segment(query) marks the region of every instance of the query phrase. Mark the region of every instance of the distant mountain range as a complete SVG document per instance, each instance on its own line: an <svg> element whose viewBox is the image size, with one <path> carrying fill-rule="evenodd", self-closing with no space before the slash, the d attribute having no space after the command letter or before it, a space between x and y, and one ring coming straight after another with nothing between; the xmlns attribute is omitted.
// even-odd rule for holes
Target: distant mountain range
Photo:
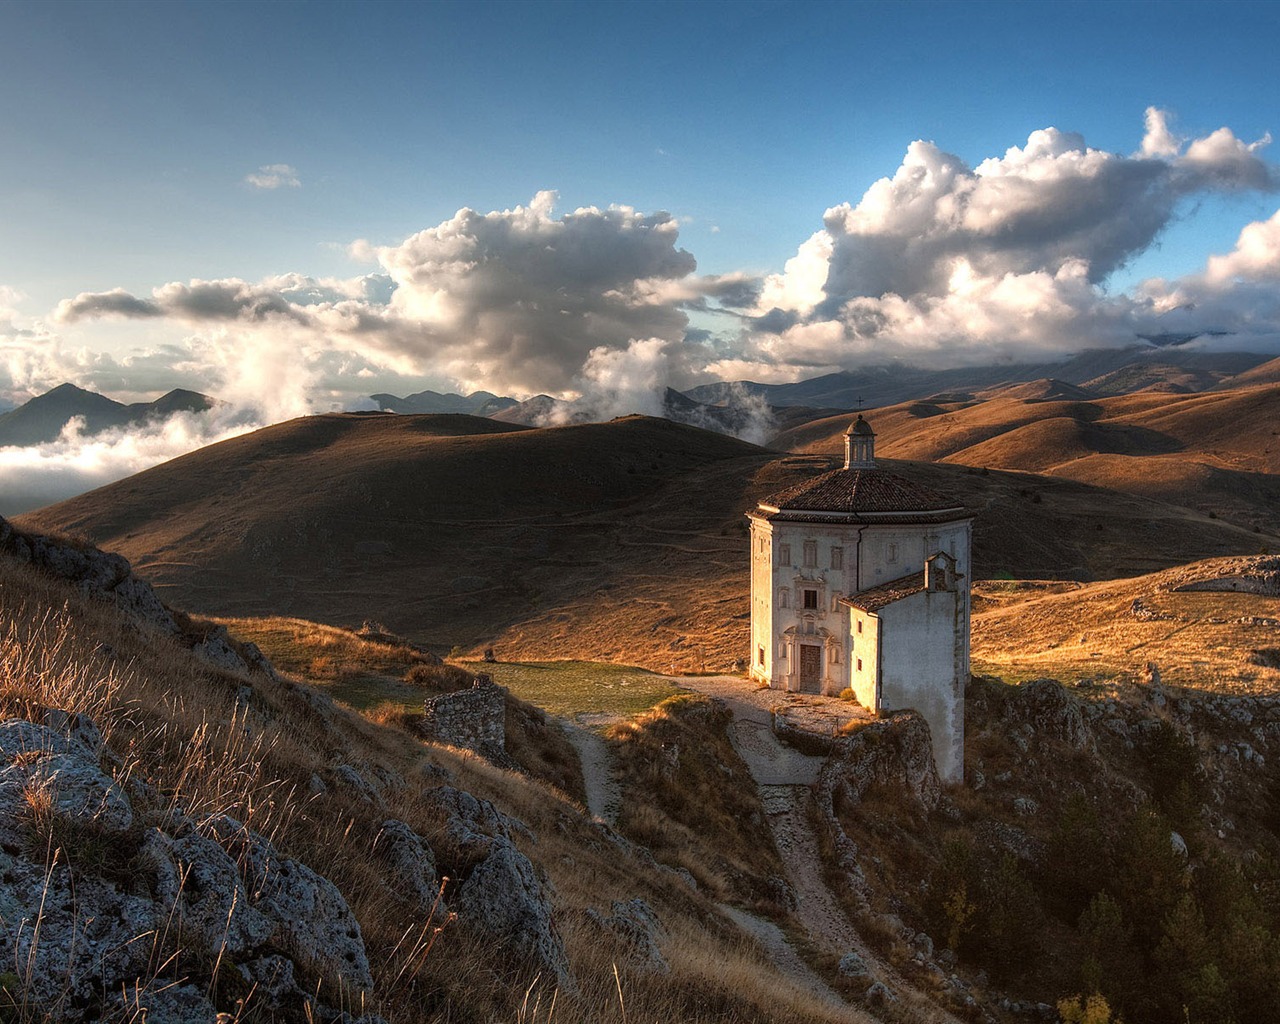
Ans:
<svg viewBox="0 0 1280 1024"><path fill-rule="evenodd" d="M464 396L453 393L440 393L428 390L401 398L390 394L377 394L370 396L385 411L403 414L429 414L454 413L481 416L491 416L503 410L518 405L517 400L492 394L486 391L480 391Z"/></svg>
<svg viewBox="0 0 1280 1024"><path fill-rule="evenodd" d="M84 432L91 435L110 429L140 424L148 421L165 419L179 412L201 412L213 407L217 402L209 396L178 388L151 402L123 404L67 382L10 411L0 414L0 446L28 446L56 440L68 422L77 417L84 419Z"/></svg>
<svg viewBox="0 0 1280 1024"><path fill-rule="evenodd" d="M793 383L765 384L748 381L713 383L692 388L683 393L698 402L714 405L731 402L741 393L759 396L772 406L808 406L837 408L878 407L945 394L973 393L1006 384L1036 381L1051 378L1068 385L1088 386L1102 394L1120 394L1167 384L1174 390L1197 391L1211 389L1266 362L1269 356L1242 352L1215 353L1167 348L1132 347L1118 350L1088 350L1060 363L987 365L943 370L928 370L902 365L879 365L856 371L843 371Z"/></svg>

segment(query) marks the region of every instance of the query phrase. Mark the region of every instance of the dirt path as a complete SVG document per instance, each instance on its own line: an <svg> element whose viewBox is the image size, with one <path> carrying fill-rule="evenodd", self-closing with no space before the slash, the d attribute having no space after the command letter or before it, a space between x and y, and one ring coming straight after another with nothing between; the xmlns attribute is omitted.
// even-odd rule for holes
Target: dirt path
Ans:
<svg viewBox="0 0 1280 1024"><path fill-rule="evenodd" d="M801 696L757 689L737 676L684 677L673 680L679 685L722 699L736 715L731 734L734 746L751 771L759 789L766 816L797 900L796 914L814 944L839 956L854 951L871 967L873 976L891 989L915 1021L959 1024L957 1019L913 988L900 974L863 940L823 877L818 838L810 822L811 787L825 758L805 755L781 743L771 729L773 707L780 705L820 720L823 715L846 716L850 714L838 699ZM815 978L829 994L833 992L802 962L781 931L767 940L748 925L782 969L801 985ZM779 938L786 950L776 946Z"/></svg>
<svg viewBox="0 0 1280 1024"><path fill-rule="evenodd" d="M607 745L599 735L578 725L566 722L564 727L580 758L587 800L587 809L591 815L612 826L616 824L617 815L622 795L612 768L612 759Z"/></svg>
<svg viewBox="0 0 1280 1024"><path fill-rule="evenodd" d="M873 1024L875 1018L849 1005L799 957L782 930L771 922L740 909L721 904L718 908L744 931L753 936L781 972L796 984L841 1013L844 1018L854 1024Z"/></svg>

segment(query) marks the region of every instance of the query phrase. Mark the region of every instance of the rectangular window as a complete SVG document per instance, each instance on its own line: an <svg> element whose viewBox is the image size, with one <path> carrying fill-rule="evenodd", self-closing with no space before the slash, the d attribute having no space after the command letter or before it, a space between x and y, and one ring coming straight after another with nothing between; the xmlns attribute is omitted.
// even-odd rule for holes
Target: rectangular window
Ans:
<svg viewBox="0 0 1280 1024"><path fill-rule="evenodd" d="M842 547L831 547L830 567L833 569L843 569L844 551Z"/></svg>
<svg viewBox="0 0 1280 1024"><path fill-rule="evenodd" d="M791 549L789 544L780 544L778 550L778 561L780 565L787 566L791 566Z"/></svg>
<svg viewBox="0 0 1280 1024"><path fill-rule="evenodd" d="M816 568L818 564L817 551L817 541L806 540L803 545L804 567L811 568Z"/></svg>
<svg viewBox="0 0 1280 1024"><path fill-rule="evenodd" d="M758 649L758 665L763 666L765 662L765 650L761 645Z"/></svg>
<svg viewBox="0 0 1280 1024"><path fill-rule="evenodd" d="M887 561L892 562L896 562L898 557L898 545L895 543L890 543L887 547Z"/></svg>
<svg viewBox="0 0 1280 1024"><path fill-rule="evenodd" d="M818 591L813 589L805 589L803 592L803 608L815 610L818 608Z"/></svg>
<svg viewBox="0 0 1280 1024"><path fill-rule="evenodd" d="M862 670L862 661L859 657L856 662L856 670L861 673Z"/></svg>
<svg viewBox="0 0 1280 1024"><path fill-rule="evenodd" d="M857 623L857 633L860 634L863 632L863 623L860 619Z"/></svg>

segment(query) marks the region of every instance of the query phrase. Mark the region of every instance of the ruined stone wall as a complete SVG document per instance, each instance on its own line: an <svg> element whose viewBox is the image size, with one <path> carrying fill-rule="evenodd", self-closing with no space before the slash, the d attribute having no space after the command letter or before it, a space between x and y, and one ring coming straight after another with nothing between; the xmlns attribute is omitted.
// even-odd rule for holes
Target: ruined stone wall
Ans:
<svg viewBox="0 0 1280 1024"><path fill-rule="evenodd" d="M501 763L507 760L505 749L505 690L495 684L486 676L480 676L470 689L453 692L427 699L424 704L423 734L430 740L474 751L490 760Z"/></svg>

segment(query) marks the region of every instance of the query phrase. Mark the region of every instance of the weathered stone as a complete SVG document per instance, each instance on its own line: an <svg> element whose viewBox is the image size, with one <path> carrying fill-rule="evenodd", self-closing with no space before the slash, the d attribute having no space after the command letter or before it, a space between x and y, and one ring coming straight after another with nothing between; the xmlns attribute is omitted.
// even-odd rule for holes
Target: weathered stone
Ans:
<svg viewBox="0 0 1280 1024"><path fill-rule="evenodd" d="M870 976L870 970L863 957L856 952L850 951L840 958L837 969L841 977L853 979L862 979Z"/></svg>
<svg viewBox="0 0 1280 1024"><path fill-rule="evenodd" d="M1016 699L1008 702L1008 712L1010 716L1024 721L1034 729L1036 735L1057 739L1077 749L1083 749L1088 745L1089 736L1078 701L1066 692L1060 683L1051 679L1037 679L1022 685L1016 692Z"/></svg>
<svg viewBox="0 0 1280 1024"><path fill-rule="evenodd" d="M6 769L6 773L21 770L26 772L28 789L49 799L51 813L64 818L90 823L106 832L119 833L127 831L133 823L132 808L122 788L102 770L96 762L77 749L71 752L47 754L20 768L16 766Z"/></svg>
<svg viewBox="0 0 1280 1024"><path fill-rule="evenodd" d="M875 982L866 991L864 995L865 1000L872 1006L885 1006L898 1002L897 998L889 988L882 982Z"/></svg>
<svg viewBox="0 0 1280 1024"><path fill-rule="evenodd" d="M441 786L423 793L423 802L440 816L444 830L435 843L436 851L447 860L459 864L468 864L486 855L494 838L511 839L506 818L488 801L478 799L468 792L449 786Z"/></svg>
<svg viewBox="0 0 1280 1024"><path fill-rule="evenodd" d="M568 960L561 940L554 927L550 902L530 861L506 838L499 837L492 840L488 853L462 885L454 902L458 914L468 926L493 938L545 976L555 976L563 985L569 981Z"/></svg>
<svg viewBox="0 0 1280 1024"><path fill-rule="evenodd" d="M243 965L241 969L247 980L256 987L255 996L271 1003L279 1003L300 992L295 977L294 966L291 960L277 954L273 954L250 961Z"/></svg>
<svg viewBox="0 0 1280 1024"><path fill-rule="evenodd" d="M171 915L191 934L200 937L207 953L239 956L258 947L272 935L275 926L271 920L253 906L241 880L237 866L222 847L210 839L194 832L177 840L158 830L150 830L141 848L140 859L153 873L156 896L162 911Z"/></svg>
<svg viewBox="0 0 1280 1024"><path fill-rule="evenodd" d="M505 767L511 764L505 749L506 690L481 677L469 689L443 694L427 699L424 704L423 736L429 740L473 751Z"/></svg>
<svg viewBox="0 0 1280 1024"><path fill-rule="evenodd" d="M440 897L440 884L432 851L405 822L391 818L383 823L373 845L374 850L386 863L397 893L415 903L421 911L429 913L433 908L441 919L448 911Z"/></svg>
<svg viewBox="0 0 1280 1024"><path fill-rule="evenodd" d="M239 673L248 672L248 667L244 660L232 647L230 635L224 626L218 626L201 641L192 647L193 652L220 668Z"/></svg>
<svg viewBox="0 0 1280 1024"><path fill-rule="evenodd" d="M265 839L228 817L218 817L208 824L213 839L236 861L253 907L265 915L274 925L271 942L292 958L296 965L327 984L365 990L372 988L372 977L359 925L342 895L333 884L299 861L281 857Z"/></svg>
<svg viewBox="0 0 1280 1024"><path fill-rule="evenodd" d="M1016 815L1027 817L1027 816L1033 816L1039 812L1039 804L1034 800L1028 797L1019 797L1014 799L1013 804L1013 809Z"/></svg>
<svg viewBox="0 0 1280 1024"><path fill-rule="evenodd" d="M659 948L658 939L664 932L660 921L648 902L639 898L624 902L619 901L612 903L612 915L602 921L627 950L629 963L635 968L653 973L670 974L670 966Z"/></svg>
<svg viewBox="0 0 1280 1024"><path fill-rule="evenodd" d="M59 1019L79 1019L91 998L105 996L145 975L152 950L152 934L159 923L153 901L120 893L112 884L93 878L72 878L70 870L61 864L51 867L17 858L0 877L0 916L9 925L0 930L0 963L23 965L24 997L36 1006L59 1006Z"/></svg>
<svg viewBox="0 0 1280 1024"><path fill-rule="evenodd" d="M192 985L177 985L165 979L157 979L146 986L128 985L121 991L112 992L104 1003L104 1020L134 1021L138 1024L216 1024L220 1015L200 989Z"/></svg>

